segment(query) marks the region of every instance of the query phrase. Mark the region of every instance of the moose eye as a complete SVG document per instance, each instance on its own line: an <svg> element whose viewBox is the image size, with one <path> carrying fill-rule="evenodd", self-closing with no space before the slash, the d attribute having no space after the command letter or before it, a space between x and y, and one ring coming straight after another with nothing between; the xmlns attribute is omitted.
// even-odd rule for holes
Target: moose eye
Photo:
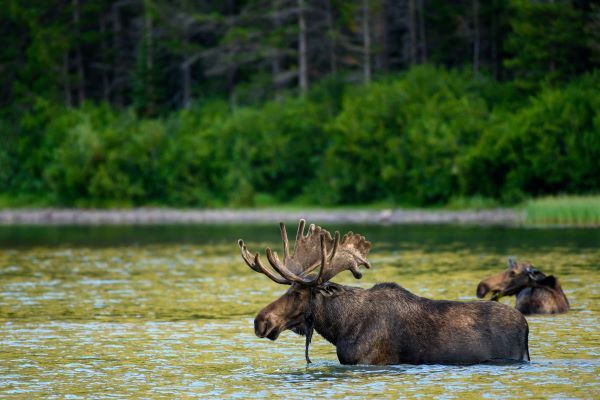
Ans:
<svg viewBox="0 0 600 400"><path fill-rule="evenodd" d="M510 277L513 277L517 274L513 271L510 271L509 274Z"/></svg>

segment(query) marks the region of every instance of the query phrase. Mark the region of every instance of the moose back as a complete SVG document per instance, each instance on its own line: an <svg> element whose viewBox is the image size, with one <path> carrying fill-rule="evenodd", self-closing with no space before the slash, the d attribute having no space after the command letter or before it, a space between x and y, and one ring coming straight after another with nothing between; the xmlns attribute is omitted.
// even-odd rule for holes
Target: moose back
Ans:
<svg viewBox="0 0 600 400"><path fill-rule="evenodd" d="M349 269L357 280L362 277L360 266L371 267L365 258L372 245L363 236L349 232L341 239L338 231L333 238L329 232L312 224L305 235L305 220L299 222L293 254L290 255L287 235L284 223L280 224L283 247L283 261L269 247L265 251L272 270L263 264L258 253L250 253L241 238L238 242L243 259L250 268L266 275L275 282L291 286L285 293L258 313L253 324L257 337L275 340L285 329L306 336L305 356L309 363L308 349L314 329L336 347L338 359L343 364L471 364L497 360L528 361L528 325L522 314L515 309L501 303L480 301L468 302L433 300L417 296L395 283L380 283L369 289L339 285L329 281L339 273Z"/></svg>

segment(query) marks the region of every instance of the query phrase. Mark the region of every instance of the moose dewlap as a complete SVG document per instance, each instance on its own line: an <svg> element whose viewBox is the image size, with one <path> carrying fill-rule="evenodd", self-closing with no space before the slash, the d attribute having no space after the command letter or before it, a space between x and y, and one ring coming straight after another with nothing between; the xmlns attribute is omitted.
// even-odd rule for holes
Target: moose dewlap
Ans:
<svg viewBox="0 0 600 400"><path fill-rule="evenodd" d="M343 364L470 364L496 360L529 360L528 347L528 325L522 314L515 309L501 303L484 301L467 302L432 300L415 295L395 283L380 283L368 289L340 285L329 281L343 270L350 270L356 279L362 278L360 266L370 267L366 257L372 245L363 236L349 232L340 240L339 231L333 236L321 227L311 225L305 235L305 220L300 220L293 252L290 256L287 234L284 223L280 224L283 247L283 260L268 247L265 252L272 269L268 268L262 263L258 253L250 254L241 238L238 242L243 259L251 269L264 274L277 283L291 285L287 292L259 312L255 319L255 333L258 337L276 340L281 332L288 329L306 337L305 356L309 363L308 350L314 329L336 347L338 359Z"/></svg>

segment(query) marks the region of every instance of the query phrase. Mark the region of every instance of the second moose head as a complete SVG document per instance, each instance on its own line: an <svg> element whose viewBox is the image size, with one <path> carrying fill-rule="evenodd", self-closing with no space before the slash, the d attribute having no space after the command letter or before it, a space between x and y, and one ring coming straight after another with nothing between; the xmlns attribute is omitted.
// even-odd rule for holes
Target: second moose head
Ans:
<svg viewBox="0 0 600 400"><path fill-rule="evenodd" d="M365 257L372 246L363 236L349 232L340 241L340 234L336 231L334 237L327 231L312 224L305 235L305 221L301 220L299 224L293 253L290 256L288 239L285 225L281 222L280 227L283 244L283 262L276 253L269 248L266 249L267 260L280 277L263 265L258 254L253 255L249 252L241 238L238 242L244 261L253 270L264 274L277 283L291 285L285 294L261 310L255 318L255 334L259 337L265 337L275 341L284 330L291 330L300 335L306 335L306 359L309 364L308 350L314 327L314 321L311 308L314 290L326 296L341 288L327 282L342 271L350 270L355 278L359 279L363 276L359 269L361 265L371 268Z"/></svg>
<svg viewBox="0 0 600 400"><path fill-rule="evenodd" d="M515 307L524 314L553 314L564 313L569 310L569 303L557 279L551 275L547 276L528 262L518 262L512 258L508 259L508 269L481 281L478 285L476 293L477 297L484 298L488 293L492 293L491 300L498 301L501 297L515 295L517 299Z"/></svg>

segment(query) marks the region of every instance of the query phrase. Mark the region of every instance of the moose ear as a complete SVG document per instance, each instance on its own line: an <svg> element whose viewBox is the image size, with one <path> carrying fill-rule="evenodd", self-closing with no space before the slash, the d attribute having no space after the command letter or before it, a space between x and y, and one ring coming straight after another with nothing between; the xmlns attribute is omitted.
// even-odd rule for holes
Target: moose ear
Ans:
<svg viewBox="0 0 600 400"><path fill-rule="evenodd" d="M552 276L546 276L542 279L535 282L539 285L551 287L555 287L557 282L556 278L555 277L551 275Z"/></svg>
<svg viewBox="0 0 600 400"><path fill-rule="evenodd" d="M514 256L512 256L508 258L508 267L511 269L515 268L517 266L517 262Z"/></svg>
<svg viewBox="0 0 600 400"><path fill-rule="evenodd" d="M530 279L531 279L538 284L543 281L546 277L546 275L534 267L532 266L526 268L527 275L528 275Z"/></svg>

